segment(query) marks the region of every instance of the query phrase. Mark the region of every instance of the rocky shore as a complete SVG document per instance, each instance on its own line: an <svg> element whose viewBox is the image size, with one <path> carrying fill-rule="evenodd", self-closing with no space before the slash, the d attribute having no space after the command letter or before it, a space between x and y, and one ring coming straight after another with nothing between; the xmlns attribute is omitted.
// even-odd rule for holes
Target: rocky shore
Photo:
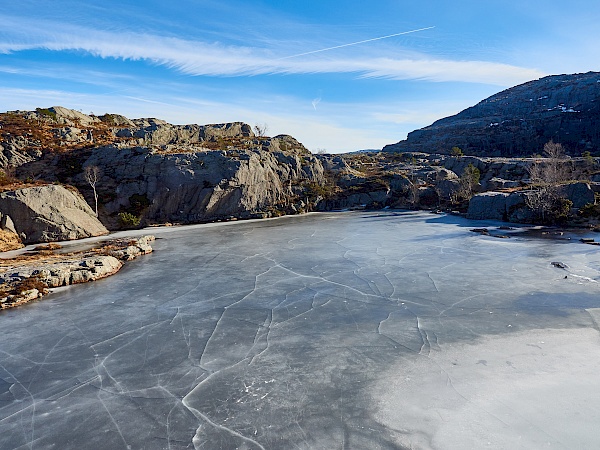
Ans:
<svg viewBox="0 0 600 450"><path fill-rule="evenodd" d="M142 255L150 254L153 250L150 244L155 238L151 234L137 239L119 239L102 242L99 246L87 251L59 254L60 245L52 244L39 246L31 253L0 261L0 309L15 307L39 298L49 293L49 289L97 280L114 274L120 270L125 262L130 261Z"/></svg>

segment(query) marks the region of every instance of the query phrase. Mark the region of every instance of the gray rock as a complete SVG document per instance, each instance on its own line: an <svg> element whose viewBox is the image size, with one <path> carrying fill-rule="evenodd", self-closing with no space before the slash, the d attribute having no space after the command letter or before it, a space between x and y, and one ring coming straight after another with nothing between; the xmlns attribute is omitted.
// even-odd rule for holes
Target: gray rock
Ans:
<svg viewBox="0 0 600 450"><path fill-rule="evenodd" d="M189 125L174 125L158 119L151 118L149 119L136 119L132 120L134 127L126 128L121 128L115 131L119 137L132 137L137 139L133 141L139 145L183 145L196 144L204 142L216 142L220 138L253 138L254 134L250 125L240 122L225 123L221 124L197 125L193 124Z"/></svg>
<svg viewBox="0 0 600 450"><path fill-rule="evenodd" d="M56 137L69 142L76 142L82 139L81 134L82 134L82 130L78 128L74 127L64 127L53 130Z"/></svg>
<svg viewBox="0 0 600 450"><path fill-rule="evenodd" d="M108 230L99 222L92 210L81 195L58 185L47 185L0 193L0 212L4 226L18 234L26 244L31 243L76 239L107 234Z"/></svg>
<svg viewBox="0 0 600 450"><path fill-rule="evenodd" d="M537 215L527 205L526 199L530 192L526 191L518 191L512 193L507 197L506 202L507 220L511 222L520 223L531 223L535 221Z"/></svg>
<svg viewBox="0 0 600 450"><path fill-rule="evenodd" d="M581 208L587 204L595 204L595 196L594 191L588 183L579 182L577 183L571 183L563 187L564 196L568 199L573 202L573 208Z"/></svg>
<svg viewBox="0 0 600 450"><path fill-rule="evenodd" d="M496 177L492 177L490 180L483 183L485 189L494 191L495 190L513 188L519 187L520 185L519 181L507 180L500 178Z"/></svg>
<svg viewBox="0 0 600 450"><path fill-rule="evenodd" d="M437 172L436 181L453 180L455 180L459 178L457 174L453 171L449 169L445 168L440 168Z"/></svg>
<svg viewBox="0 0 600 450"><path fill-rule="evenodd" d="M129 261L134 259L142 255L148 254L152 252L153 250L149 243L150 242L155 240L155 237L151 235L147 235L140 238L131 243L132 244L124 249L116 250L109 253L116 258L123 261Z"/></svg>
<svg viewBox="0 0 600 450"><path fill-rule="evenodd" d="M435 189L438 194L439 198L443 201L450 201L452 194L459 190L460 186L460 182L456 179L444 179L435 183Z"/></svg>
<svg viewBox="0 0 600 450"><path fill-rule="evenodd" d="M64 286L97 280L111 275L117 272L122 267L123 263L113 256L107 255L98 255L85 258L81 260L63 261L47 264L30 272L25 268L19 268L19 276L24 277L35 275L50 288Z"/></svg>
<svg viewBox="0 0 600 450"><path fill-rule="evenodd" d="M339 155L316 155L320 161L325 170L330 171L334 173L347 172L352 169L350 167L343 157Z"/></svg>
<svg viewBox="0 0 600 450"><path fill-rule="evenodd" d="M56 115L56 119L58 123L74 126L80 125L81 126L88 126L92 124L98 123L101 121L96 117L90 116L78 111L59 106L54 106L47 109Z"/></svg>
<svg viewBox="0 0 600 450"><path fill-rule="evenodd" d="M390 197L390 190L379 190L381 191L376 191L350 194L323 201L319 203L319 210L324 211L353 208L373 207L374 206L383 207L388 201Z"/></svg>
<svg viewBox="0 0 600 450"><path fill-rule="evenodd" d="M390 189L396 192L406 192L410 188L411 184L407 177L404 175L394 174L389 181L390 185Z"/></svg>
<svg viewBox="0 0 600 450"><path fill-rule="evenodd" d="M467 214L467 218L471 219L480 220L488 219L495 220L507 220L507 199L510 195L508 193L498 192L485 192L475 195L470 199Z"/></svg>
<svg viewBox="0 0 600 450"><path fill-rule="evenodd" d="M296 195L293 187L306 182L324 184L324 170L319 160L315 156L283 152L256 150L202 151L174 154L161 154L144 147L130 148L106 147L95 149L84 165L94 165L101 168L103 176L98 185L98 189L115 197L113 201L105 205L105 210L110 214L129 208L131 195L145 196L149 204L143 215L148 222L173 222L190 223L231 217L248 218L276 206L284 207L293 203Z"/></svg>

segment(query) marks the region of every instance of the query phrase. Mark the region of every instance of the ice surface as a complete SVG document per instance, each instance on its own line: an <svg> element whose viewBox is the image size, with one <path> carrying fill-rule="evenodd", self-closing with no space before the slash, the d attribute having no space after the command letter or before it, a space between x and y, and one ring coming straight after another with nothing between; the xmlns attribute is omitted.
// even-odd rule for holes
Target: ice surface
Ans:
<svg viewBox="0 0 600 450"><path fill-rule="evenodd" d="M0 313L0 448L184 449L322 449L597 448L600 440L595 429L600 420L600 332L600 255L597 247L577 243L525 238L499 239L467 231L482 224L449 217L391 211L383 213L335 213L283 218L279 220L159 230L154 253L131 263L117 275L95 283L69 288L44 300ZM562 261L569 269L554 268L551 261Z"/></svg>

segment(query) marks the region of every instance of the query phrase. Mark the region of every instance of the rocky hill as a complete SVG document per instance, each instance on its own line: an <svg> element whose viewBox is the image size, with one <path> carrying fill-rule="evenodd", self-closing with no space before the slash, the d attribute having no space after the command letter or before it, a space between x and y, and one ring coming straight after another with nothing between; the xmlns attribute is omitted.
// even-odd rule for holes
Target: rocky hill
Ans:
<svg viewBox="0 0 600 450"><path fill-rule="evenodd" d="M14 111L0 114L0 191L7 191L7 199L24 197L27 188L50 193L49 183L69 185L78 189L93 208L86 213L86 218L97 209L100 220L110 229L169 222L190 223L237 218L266 217L310 210L319 200L310 187L327 183L322 163L294 138L287 135L269 137L255 134L251 126L240 122L204 125L175 125L153 118L131 119L115 114L96 116L57 106L33 111ZM10 218L2 222L14 223L15 227L3 226L7 231L15 231L30 243L37 236L54 236L65 239L72 238L69 233L58 235L56 229L72 229L66 216L61 218L54 214L62 208L52 208L52 219L29 220L41 229L19 229L23 225L16 218L30 214L32 209L21 202L19 211L15 210L17 202L4 201L0 206L0 217ZM93 184L85 172L91 170L95 173ZM51 222L54 228L42 226Z"/></svg>
<svg viewBox="0 0 600 450"><path fill-rule="evenodd" d="M532 166L543 167L545 158L498 158L411 152L381 152L340 155L313 155L290 135L270 137L255 134L251 126L240 122L206 125L173 125L158 119L131 119L115 114L94 116L60 107L32 111L17 111L0 114L0 242L9 249L24 243L70 239L103 234L110 230L168 223L191 223L277 216L308 211L353 208L440 208L468 211L471 218L489 218L535 222L525 191L538 192L530 170ZM559 194L573 207L560 216L576 217L580 209L600 218L595 208L596 197L600 192L600 165L598 159L588 155L563 160L560 164L567 174ZM476 113L486 111L487 120L497 109L489 99L463 113L462 123L476 123ZM584 109L576 102L567 104L565 113L553 108L548 117L573 117ZM547 90L547 98L560 103L568 90L555 76L557 94ZM507 115L510 111L506 98L515 96L510 89L506 94L493 97ZM453 141L447 144L462 146L467 152L475 148ZM581 129L591 126L585 120L576 124ZM436 123L457 124L449 118ZM589 74L581 77L592 83ZM480 195L488 190L495 194Z"/></svg>
<svg viewBox="0 0 600 450"><path fill-rule="evenodd" d="M406 140L383 147L385 152L402 152L406 151L449 154L453 146L460 147L465 154L481 156L528 156L541 153L545 143L551 140L562 144L570 155L580 155L586 151L600 155L600 72L590 72L583 74L549 76L502 91L455 115L436 121L432 125L409 133Z"/></svg>

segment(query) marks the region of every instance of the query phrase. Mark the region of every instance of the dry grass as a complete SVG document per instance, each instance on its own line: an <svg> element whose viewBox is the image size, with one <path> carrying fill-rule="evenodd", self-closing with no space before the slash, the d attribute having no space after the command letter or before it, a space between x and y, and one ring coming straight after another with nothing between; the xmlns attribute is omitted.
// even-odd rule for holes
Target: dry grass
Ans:
<svg viewBox="0 0 600 450"><path fill-rule="evenodd" d="M59 254L55 254L54 252L45 250L47 251L29 253L10 258L0 259L0 268L15 267L49 262L53 262L60 259L67 259L76 255L86 253L84 252L80 252Z"/></svg>
<svg viewBox="0 0 600 450"><path fill-rule="evenodd" d="M46 244L36 246L33 251L52 250L57 250L62 248L61 244L53 243L54 242Z"/></svg>
<svg viewBox="0 0 600 450"><path fill-rule="evenodd" d="M40 181L39 180L30 182L17 180L10 183L0 186L0 192L4 192L13 191L18 189L22 189L31 187L44 186L49 184L48 182Z"/></svg>
<svg viewBox="0 0 600 450"><path fill-rule="evenodd" d="M114 136L110 130L110 126L103 122L96 123L85 126L78 125L80 128L92 130L94 141L93 143L89 141L73 142L63 141L54 134L53 130L64 126L46 118L27 119L22 114L10 113L0 113L1 136L0 142L4 142L10 138L19 136L23 136L27 138L31 141L37 141L36 147L46 151L60 153L86 148L91 146L96 147L131 140L131 138L118 138Z"/></svg>
<svg viewBox="0 0 600 450"><path fill-rule="evenodd" d="M24 280L16 287L10 292L13 294L18 294L22 292L34 289L37 289L39 292L44 293L47 291L48 287L45 283L40 280L38 276L33 276Z"/></svg>
<svg viewBox="0 0 600 450"><path fill-rule="evenodd" d="M18 249L24 247L20 239L17 234L10 232L12 231L4 230L0 229L0 252L8 251Z"/></svg>

